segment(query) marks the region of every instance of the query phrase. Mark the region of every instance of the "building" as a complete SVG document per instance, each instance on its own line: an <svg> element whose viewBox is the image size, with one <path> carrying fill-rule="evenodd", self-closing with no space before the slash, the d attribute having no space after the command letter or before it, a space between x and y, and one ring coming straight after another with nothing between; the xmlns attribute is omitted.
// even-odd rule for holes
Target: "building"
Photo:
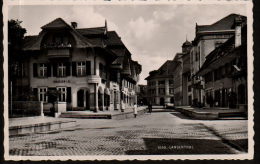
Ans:
<svg viewBox="0 0 260 164"><path fill-rule="evenodd" d="M205 80L205 88L206 102L206 106L211 107L219 107L240 108L247 109L247 36L246 21L245 17L236 17L233 22L233 27L235 31L235 35L233 36L224 43L211 52L206 58L205 62L200 70L197 75L202 76Z"/></svg>
<svg viewBox="0 0 260 164"><path fill-rule="evenodd" d="M188 86L190 86L190 68L189 59L190 51L191 47L192 47L190 42L186 40L183 44L182 47L182 52L176 54L173 60L176 63L174 69L173 67L173 72L174 78L173 76L174 84L174 94L175 100L174 98L175 105L179 106L182 105L188 105L188 99L191 93L190 92L192 91L188 90Z"/></svg>
<svg viewBox="0 0 260 164"><path fill-rule="evenodd" d="M150 103L153 105L165 105L165 103L174 103L174 97L173 78L173 69L177 63L175 61L169 60L168 60L157 70L152 71L150 72L148 77L145 78L146 81L147 79L147 91L148 97L147 95L148 103Z"/></svg>
<svg viewBox="0 0 260 164"><path fill-rule="evenodd" d="M137 94L137 104L140 105L148 105L147 96L147 85L138 85L138 88L136 92Z"/></svg>
<svg viewBox="0 0 260 164"><path fill-rule="evenodd" d="M186 40L186 41L182 46L183 51L182 60L182 105L186 106L188 105L192 105L192 97L191 80L191 73L190 56L190 52L192 47L192 43Z"/></svg>
<svg viewBox="0 0 260 164"><path fill-rule="evenodd" d="M19 64L17 82L13 88L14 99L18 100L22 98L25 92L27 96L32 91L35 100L43 102L45 111L48 111L51 105L48 99L48 90L59 90L58 103L63 111L70 110L89 110L93 111L116 110L120 110L122 102L128 107L132 107L137 100L135 91L141 70L141 65L137 62L132 60L130 53L115 31L108 31L106 23L104 27L86 28L77 28L77 22L72 22L70 26L62 18L58 18L41 27L41 31L39 35L31 36L27 36L24 41L22 52L23 57Z"/></svg>
<svg viewBox="0 0 260 164"><path fill-rule="evenodd" d="M216 48L225 42L236 33L234 28L232 28L234 21L235 17L236 18L241 16L236 14L231 14L229 15L210 25L197 25L196 23L196 32L194 41L192 43L193 46L190 53L191 74L192 78L192 97L193 105L197 106L201 106L205 104L204 82L202 77L196 75L204 63L206 59L207 56Z"/></svg>

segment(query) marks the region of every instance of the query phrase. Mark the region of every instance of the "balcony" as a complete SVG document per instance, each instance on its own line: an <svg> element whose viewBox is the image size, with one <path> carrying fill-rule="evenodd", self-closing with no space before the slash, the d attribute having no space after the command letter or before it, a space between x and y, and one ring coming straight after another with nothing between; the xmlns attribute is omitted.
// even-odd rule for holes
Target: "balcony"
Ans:
<svg viewBox="0 0 260 164"><path fill-rule="evenodd" d="M69 58L70 56L70 49L68 48L64 48L60 49L48 49L47 56L50 58Z"/></svg>

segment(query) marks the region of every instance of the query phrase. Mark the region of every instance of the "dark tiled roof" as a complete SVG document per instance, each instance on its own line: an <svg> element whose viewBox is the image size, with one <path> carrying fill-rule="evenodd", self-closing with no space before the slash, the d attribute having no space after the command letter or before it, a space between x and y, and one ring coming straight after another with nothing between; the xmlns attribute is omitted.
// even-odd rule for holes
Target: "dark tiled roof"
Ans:
<svg viewBox="0 0 260 164"><path fill-rule="evenodd" d="M231 30L234 23L235 18L240 16L243 19L241 20L246 20L246 17L241 15L235 14L231 14L227 16L214 23L210 25L197 25L196 28L196 32L212 31L227 30Z"/></svg>
<svg viewBox="0 0 260 164"><path fill-rule="evenodd" d="M92 28L86 28L76 29L80 34L85 35L101 35L105 33L105 27L96 27Z"/></svg>
<svg viewBox="0 0 260 164"><path fill-rule="evenodd" d="M115 31L108 31L107 34L107 38L108 38L106 43L108 43L106 44L111 46L114 45L122 45L123 47L124 44L121 40L121 39Z"/></svg>
<svg viewBox="0 0 260 164"><path fill-rule="evenodd" d="M56 18L56 19L45 25L40 28L45 29L61 28L66 28L71 27L61 18Z"/></svg>
<svg viewBox="0 0 260 164"><path fill-rule="evenodd" d="M32 35L30 36L25 36L23 43L23 47L28 47L29 46L37 40L38 36L39 35Z"/></svg>

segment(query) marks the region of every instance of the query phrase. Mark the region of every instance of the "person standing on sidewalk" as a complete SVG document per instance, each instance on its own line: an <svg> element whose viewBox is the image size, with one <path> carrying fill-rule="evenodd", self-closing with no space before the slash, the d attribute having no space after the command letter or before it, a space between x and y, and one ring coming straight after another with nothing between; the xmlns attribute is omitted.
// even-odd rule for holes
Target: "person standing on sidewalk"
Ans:
<svg viewBox="0 0 260 164"><path fill-rule="evenodd" d="M134 112L134 116L136 119L137 115L137 105L138 104L134 103L134 109L133 107Z"/></svg>
<svg viewBox="0 0 260 164"><path fill-rule="evenodd" d="M123 100L121 102L121 112L124 112L125 110L125 104Z"/></svg>

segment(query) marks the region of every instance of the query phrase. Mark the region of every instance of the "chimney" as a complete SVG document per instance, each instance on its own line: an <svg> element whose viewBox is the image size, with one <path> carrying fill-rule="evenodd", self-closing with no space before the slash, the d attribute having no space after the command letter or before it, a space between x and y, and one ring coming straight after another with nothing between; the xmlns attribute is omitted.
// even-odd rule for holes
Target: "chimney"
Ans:
<svg viewBox="0 0 260 164"><path fill-rule="evenodd" d="M242 23L242 19L239 15L239 17L236 17L235 20L234 25L235 23L235 47L239 47L241 44L241 33Z"/></svg>
<svg viewBox="0 0 260 164"><path fill-rule="evenodd" d="M71 22L71 26L75 29L77 28L77 22Z"/></svg>

